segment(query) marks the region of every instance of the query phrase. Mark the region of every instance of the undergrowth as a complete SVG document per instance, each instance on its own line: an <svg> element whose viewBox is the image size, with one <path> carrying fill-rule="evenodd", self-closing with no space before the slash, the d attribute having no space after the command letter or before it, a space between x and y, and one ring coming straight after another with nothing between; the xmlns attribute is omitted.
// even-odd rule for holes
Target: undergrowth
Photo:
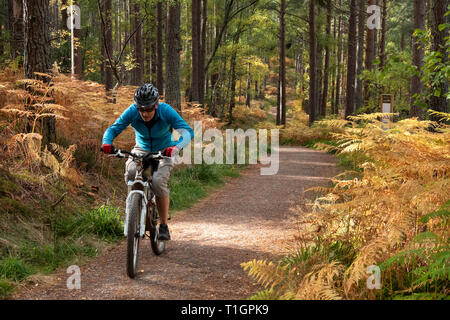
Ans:
<svg viewBox="0 0 450 320"><path fill-rule="evenodd" d="M339 120L322 120L319 125L328 126L331 136L316 143L315 147L343 156L350 169L333 178L333 186L329 188L313 188L309 190L320 194L306 211L297 207L300 231L296 245L299 249L276 263L263 260L246 262L242 265L249 275L263 286L262 290L251 298L256 299L448 299L449 293L450 259L448 224L450 204L449 198L450 190L449 172L450 166L450 129L447 125L412 119L407 119L385 126L378 120L382 114L351 116L351 121ZM369 266L380 267L380 289L372 289L367 284Z"/></svg>
<svg viewBox="0 0 450 320"><path fill-rule="evenodd" d="M0 157L0 298L10 296L17 285L26 282L36 274L47 274L76 263L78 266L123 238L123 212L126 195L126 186L123 180L124 162L104 156L99 150L103 132L132 102L135 88L128 86L119 89L117 104L111 104L106 99L103 85L90 82L73 81L68 77L55 72L52 76L42 75L51 82L19 79L21 72L0 71L0 142L2 151ZM169 184L171 191L171 212L189 207L211 189L222 185L227 177L236 177L245 165L194 165L174 168ZM203 130L221 127L216 119L204 114L203 108L193 107L183 107L183 117L192 127L193 121L202 120ZM41 119L56 117L56 141L47 144L44 138L45 126ZM115 141L116 147L130 151L134 142L133 132L129 127Z"/></svg>

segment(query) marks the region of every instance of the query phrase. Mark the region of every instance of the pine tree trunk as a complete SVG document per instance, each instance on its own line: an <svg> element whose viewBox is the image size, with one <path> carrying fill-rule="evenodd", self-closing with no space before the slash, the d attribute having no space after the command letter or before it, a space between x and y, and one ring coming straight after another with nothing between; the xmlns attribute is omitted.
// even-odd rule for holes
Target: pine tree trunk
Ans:
<svg viewBox="0 0 450 320"><path fill-rule="evenodd" d="M136 2L136 0L134 0L132 5L133 9L133 31L136 31L134 37L134 47L136 63L137 64L134 70L134 85L142 85L143 75L143 70L144 60L143 56L142 33L142 25L140 22L139 6Z"/></svg>
<svg viewBox="0 0 450 320"><path fill-rule="evenodd" d="M198 102L200 101L200 97L199 93L200 89L200 60L199 58L201 46L200 40L201 34L200 36L201 12L201 0L192 0L192 5L191 9L192 17L192 79L191 89L192 95L192 100Z"/></svg>
<svg viewBox="0 0 450 320"><path fill-rule="evenodd" d="M320 41L317 40L316 43L317 44L316 53L316 95L315 99L316 103L315 115L315 119L318 119L321 113L321 104L323 71L323 47ZM321 35L321 25L318 19L316 19L316 33ZM316 13L316 17L320 17L320 9Z"/></svg>
<svg viewBox="0 0 450 320"><path fill-rule="evenodd" d="M286 125L286 55L285 32L285 24L286 4L286 0L281 0L280 13L280 56L279 79L279 91L280 99L278 107L281 115L280 124Z"/></svg>
<svg viewBox="0 0 450 320"><path fill-rule="evenodd" d="M367 28L366 47L365 68L367 70L372 70L373 68L373 62L375 58L376 44L376 29L371 29ZM366 101L370 99L367 85L365 86L364 95L364 100ZM368 0L368 5L376 5L376 0Z"/></svg>
<svg viewBox="0 0 450 320"><path fill-rule="evenodd" d="M14 15L13 10L14 0L9 0L7 1L8 9L8 19L7 30L11 31L9 32L11 33L13 29L13 21Z"/></svg>
<svg viewBox="0 0 450 320"><path fill-rule="evenodd" d="M156 32L155 28L150 28L149 32L150 34L150 58L151 62L150 69L150 82L156 84L157 82L157 55ZM156 8L156 4L152 4L151 8L154 10L151 10L152 14L151 17L152 25L155 25L157 21L157 17L154 13Z"/></svg>
<svg viewBox="0 0 450 320"><path fill-rule="evenodd" d="M67 11L67 0L61 0L61 6L60 10L61 18L60 28L63 30L67 30L67 20L68 16Z"/></svg>
<svg viewBox="0 0 450 320"><path fill-rule="evenodd" d="M119 51L120 50L122 41L121 38L122 32L121 34L119 19L121 12L120 0L116 0L117 13L115 14L115 18L114 20L115 24L114 29L115 27L115 32L116 38L114 44L114 49L115 51Z"/></svg>
<svg viewBox="0 0 450 320"><path fill-rule="evenodd" d="M386 28L387 12L387 0L383 0L382 13L382 23L381 28L382 26L381 32L380 47L380 51L379 55L380 59L380 68L384 68L386 59L385 54L386 33L387 32Z"/></svg>
<svg viewBox="0 0 450 320"><path fill-rule="evenodd" d="M82 48L81 44L82 32L81 28L79 29L74 28L73 30L74 42L74 72L75 76L78 80L82 78ZM73 5L79 5L79 1L73 1ZM76 15L75 11L73 12L74 16ZM70 15L70 10L69 13Z"/></svg>
<svg viewBox="0 0 450 320"><path fill-rule="evenodd" d="M229 113L229 120L228 124L232 124L233 119L232 114L233 110L235 106L236 76L236 71L235 73L236 65L236 56L237 54L235 49L232 54L231 61L230 60L231 74L231 79L230 88L231 92L230 96Z"/></svg>
<svg viewBox="0 0 450 320"><path fill-rule="evenodd" d="M448 16L445 16L448 5L448 0L432 0L432 26L431 30L432 38L432 51L439 52L442 57L442 63L447 66L448 60L448 56L447 52L448 48L446 44L446 37L448 37L448 29L439 30L440 26L448 23ZM440 96L432 95L430 101L430 108L439 112L448 112L447 94L448 92L448 82L442 82L431 87L431 92L440 91ZM432 120L438 121L440 117L432 116Z"/></svg>
<svg viewBox="0 0 450 320"><path fill-rule="evenodd" d="M330 46L331 45L327 44L325 50L325 62L324 71L323 88L321 106L321 116L324 117L326 116L326 109L328 97L329 73L329 69L330 50ZM328 40L330 38L331 30L331 0L328 0L327 5L327 17L326 34Z"/></svg>
<svg viewBox="0 0 450 320"><path fill-rule="evenodd" d="M315 102L316 94L316 49L317 49L315 33L315 0L310 0L309 13L309 33L310 55L310 77L309 100L309 126L315 121L315 117L316 101Z"/></svg>
<svg viewBox="0 0 450 320"><path fill-rule="evenodd" d="M336 86L336 68L333 68L332 73L332 77L331 81L332 85L331 100L331 113L334 113L335 90ZM333 38L336 43L337 30L336 26L337 24L336 17L334 17L333 20ZM333 48L333 52L332 55L335 56L336 56L336 64L338 60L337 57L337 52L336 48Z"/></svg>
<svg viewBox="0 0 450 320"><path fill-rule="evenodd" d="M35 78L34 72L47 73L50 67L50 50L49 41L48 18L48 0L24 0L24 8L23 6L25 23L25 74L26 78Z"/></svg>
<svg viewBox="0 0 450 320"><path fill-rule="evenodd" d="M164 77L163 64L163 36L162 38L163 30L163 10L161 2L157 2L157 58L157 87L160 95L164 95L164 80L163 75Z"/></svg>
<svg viewBox="0 0 450 320"><path fill-rule="evenodd" d="M47 73L50 67L50 59L49 24L49 0L23 0L24 26L24 37L25 57L24 61L25 77L30 79L35 78L45 81L49 81L47 77L42 78L34 74L36 72ZM42 144L43 146L56 141L56 120L54 116L47 116L42 119Z"/></svg>
<svg viewBox="0 0 450 320"><path fill-rule="evenodd" d="M201 37L199 53L199 64L198 68L199 76L199 101L203 106L204 101L205 89L205 85L206 75L204 71L205 67L206 43L206 39L207 17L207 0L202 0L202 18L201 33Z"/></svg>
<svg viewBox="0 0 450 320"><path fill-rule="evenodd" d="M112 60L113 48L112 23L112 0L104 0L103 3L104 20L105 24L105 30L101 33L105 36L104 42L104 46L105 55L107 51ZM105 88L108 95L113 88L113 72L107 54L105 57L105 77L104 75L105 83Z"/></svg>
<svg viewBox="0 0 450 320"><path fill-rule="evenodd" d="M180 74L180 54L181 50L180 27L180 20L181 8L180 1L175 1L173 5L169 4L167 24L166 43L166 90L165 101L181 114Z"/></svg>
<svg viewBox="0 0 450 320"><path fill-rule="evenodd" d="M417 42L417 38L413 36L412 57L412 63L416 68L416 74L413 75L411 79L411 95L410 116L420 118L422 117L422 108L416 104L417 97L413 97L422 93L423 89L423 84L421 80L423 72L422 71L424 54L424 50L421 44ZM418 29L425 30L425 2L422 0L414 0L414 29Z"/></svg>
<svg viewBox="0 0 450 320"><path fill-rule="evenodd" d="M337 70L336 91L335 101L333 113L338 114L339 113L340 101L342 71L342 56L343 52L342 35L342 17L340 14L339 18L338 29L338 51L337 53L338 57ZM340 6L341 4L341 0L340 1Z"/></svg>
<svg viewBox="0 0 450 320"><path fill-rule="evenodd" d="M11 44L11 50L12 58L14 59L18 56L22 56L24 49L24 21L23 4L22 0L14 0L9 2L12 4L12 9L13 17L12 15Z"/></svg>
<svg viewBox="0 0 450 320"><path fill-rule="evenodd" d="M247 80L246 97L246 105L249 109L251 105L251 82L250 67L250 63L248 63L247 66Z"/></svg>
<svg viewBox="0 0 450 320"><path fill-rule="evenodd" d="M364 39L366 23L366 17L365 6L366 0L358 0L358 12L359 10L358 17L358 35L357 68L357 74L355 100L355 113L362 107L363 103L363 82L360 76L362 75L364 59Z"/></svg>
<svg viewBox="0 0 450 320"><path fill-rule="evenodd" d="M350 0L350 17L349 21L348 44L348 57L347 80L347 93L345 115L346 120L354 111L355 95L355 85L356 63L356 46L357 42L356 35L356 0Z"/></svg>

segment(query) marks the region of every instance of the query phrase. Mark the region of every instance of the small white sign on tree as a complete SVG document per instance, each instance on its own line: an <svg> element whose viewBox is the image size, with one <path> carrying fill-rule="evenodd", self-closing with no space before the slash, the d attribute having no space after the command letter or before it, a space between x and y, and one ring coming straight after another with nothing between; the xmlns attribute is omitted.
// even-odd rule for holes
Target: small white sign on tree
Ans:
<svg viewBox="0 0 450 320"><path fill-rule="evenodd" d="M393 95L389 94L382 94L380 98L380 105L381 113L385 113L389 115L383 115L382 117L382 121L383 123L382 127L384 130L388 129L386 127L392 120L392 115L389 114L393 114Z"/></svg>

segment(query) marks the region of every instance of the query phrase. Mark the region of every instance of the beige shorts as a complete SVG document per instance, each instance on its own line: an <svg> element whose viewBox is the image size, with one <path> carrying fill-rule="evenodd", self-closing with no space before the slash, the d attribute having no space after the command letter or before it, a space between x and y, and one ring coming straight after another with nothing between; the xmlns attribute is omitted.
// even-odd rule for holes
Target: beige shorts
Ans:
<svg viewBox="0 0 450 320"><path fill-rule="evenodd" d="M174 159L163 159L159 161L159 165L157 171L154 172L152 178L152 189L156 196L161 198L169 196L170 192L168 188L168 181L170 177L171 172L174 166ZM136 164L130 156L125 165L125 172L124 176L126 184L130 180L135 178L136 172ZM137 146L135 146L131 152L140 155L144 155L148 153L147 151Z"/></svg>

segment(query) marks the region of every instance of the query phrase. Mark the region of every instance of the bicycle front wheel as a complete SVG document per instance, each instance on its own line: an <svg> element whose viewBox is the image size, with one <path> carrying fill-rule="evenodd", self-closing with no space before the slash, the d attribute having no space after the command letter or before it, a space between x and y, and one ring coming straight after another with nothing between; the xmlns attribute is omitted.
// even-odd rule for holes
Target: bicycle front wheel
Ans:
<svg viewBox="0 0 450 320"><path fill-rule="evenodd" d="M140 221L142 206L142 195L137 193L132 195L131 200L130 198L131 204L128 220L127 247L127 257L126 266L127 274L130 278L134 278L136 275L137 266L138 262L139 246L140 237L139 233L140 227Z"/></svg>

